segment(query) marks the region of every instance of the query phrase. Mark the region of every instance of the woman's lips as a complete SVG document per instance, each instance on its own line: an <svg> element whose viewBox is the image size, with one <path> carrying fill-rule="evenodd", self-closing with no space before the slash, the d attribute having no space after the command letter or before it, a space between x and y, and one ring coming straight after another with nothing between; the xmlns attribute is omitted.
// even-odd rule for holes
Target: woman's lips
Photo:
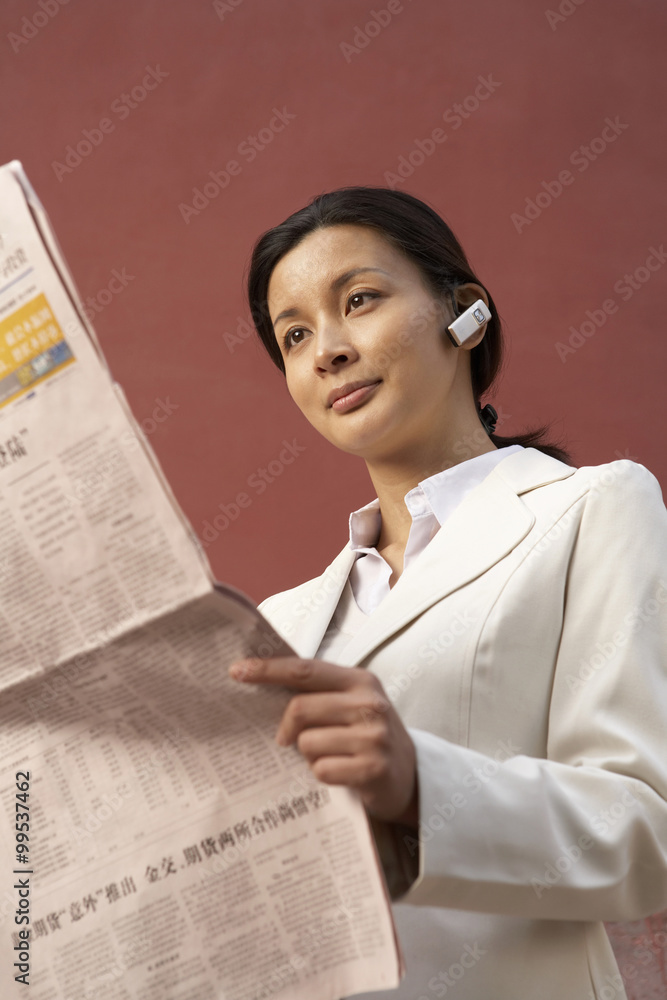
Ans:
<svg viewBox="0 0 667 1000"><path fill-rule="evenodd" d="M342 413L354 408L367 399L378 387L382 381L378 381L354 389L345 395L338 398L331 403L331 408Z"/></svg>

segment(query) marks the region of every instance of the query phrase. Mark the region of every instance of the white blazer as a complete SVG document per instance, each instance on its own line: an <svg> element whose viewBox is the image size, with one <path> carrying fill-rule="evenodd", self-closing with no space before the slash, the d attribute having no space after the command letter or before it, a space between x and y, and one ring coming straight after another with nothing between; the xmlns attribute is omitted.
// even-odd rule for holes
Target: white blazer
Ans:
<svg viewBox="0 0 667 1000"><path fill-rule="evenodd" d="M667 515L658 482L645 467L627 460L577 470L530 448L508 456L467 496L346 648L341 663L373 670L384 686L416 744L420 800L420 841L405 848L419 853L420 876L393 909L407 964L407 976L397 991L367 994L369 1000L431 1000L448 995L460 1000L581 1000L626 997L602 921L633 920L667 908ZM265 600L262 611L302 657L314 657L355 558L348 544L319 578Z"/></svg>

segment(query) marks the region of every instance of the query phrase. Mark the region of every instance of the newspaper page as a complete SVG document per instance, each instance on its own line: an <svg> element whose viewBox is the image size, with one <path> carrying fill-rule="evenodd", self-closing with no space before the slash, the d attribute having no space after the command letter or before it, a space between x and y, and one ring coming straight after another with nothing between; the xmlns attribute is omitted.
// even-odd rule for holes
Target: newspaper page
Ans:
<svg viewBox="0 0 667 1000"><path fill-rule="evenodd" d="M353 792L318 782L295 747L279 747L273 738L290 692L234 683L226 668L242 655L285 655L289 648L244 594L213 581L209 566L119 388L113 382L42 207L17 161L0 168L0 983L0 996L52 1000L330 1000L399 984L402 961L378 859L364 810Z"/></svg>

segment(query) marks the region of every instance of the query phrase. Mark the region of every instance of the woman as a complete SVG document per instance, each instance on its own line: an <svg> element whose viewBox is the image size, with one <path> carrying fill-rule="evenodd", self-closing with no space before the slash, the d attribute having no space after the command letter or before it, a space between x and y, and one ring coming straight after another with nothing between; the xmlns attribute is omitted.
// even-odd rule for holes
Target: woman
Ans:
<svg viewBox="0 0 667 1000"><path fill-rule="evenodd" d="M350 516L350 541L321 577L264 601L262 610L300 657L252 661L231 669L244 682L286 685L298 692L290 701L276 738L283 744L296 743L320 781L357 788L373 824L392 894L408 972L399 990L371 996L412 999L452 996L477 1000L578 1000L626 996L602 921L636 919L667 906L667 625L667 515L656 479L642 466L627 460L577 469L538 432L510 439L494 434L494 410L479 405L501 362L500 326L492 298L474 274L452 232L432 209L404 192L350 187L323 195L260 238L253 252L248 295L257 330L300 410L330 443L365 460L378 499ZM455 317L481 299L492 316L458 347L447 331Z"/></svg>

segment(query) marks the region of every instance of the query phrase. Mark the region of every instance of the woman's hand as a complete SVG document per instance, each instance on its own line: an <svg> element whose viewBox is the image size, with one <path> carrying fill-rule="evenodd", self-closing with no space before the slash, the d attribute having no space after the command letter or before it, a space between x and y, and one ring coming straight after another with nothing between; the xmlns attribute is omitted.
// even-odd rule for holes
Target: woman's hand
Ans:
<svg viewBox="0 0 667 1000"><path fill-rule="evenodd" d="M368 812L379 819L418 826L418 787L414 744L377 678L367 670L339 666L324 661L289 657L275 657L267 659L246 659L233 664L229 672L231 677L242 682L280 685L299 691L290 701L283 715L276 737L278 743L285 746L295 743L317 779L327 784L348 786L357 790Z"/></svg>

